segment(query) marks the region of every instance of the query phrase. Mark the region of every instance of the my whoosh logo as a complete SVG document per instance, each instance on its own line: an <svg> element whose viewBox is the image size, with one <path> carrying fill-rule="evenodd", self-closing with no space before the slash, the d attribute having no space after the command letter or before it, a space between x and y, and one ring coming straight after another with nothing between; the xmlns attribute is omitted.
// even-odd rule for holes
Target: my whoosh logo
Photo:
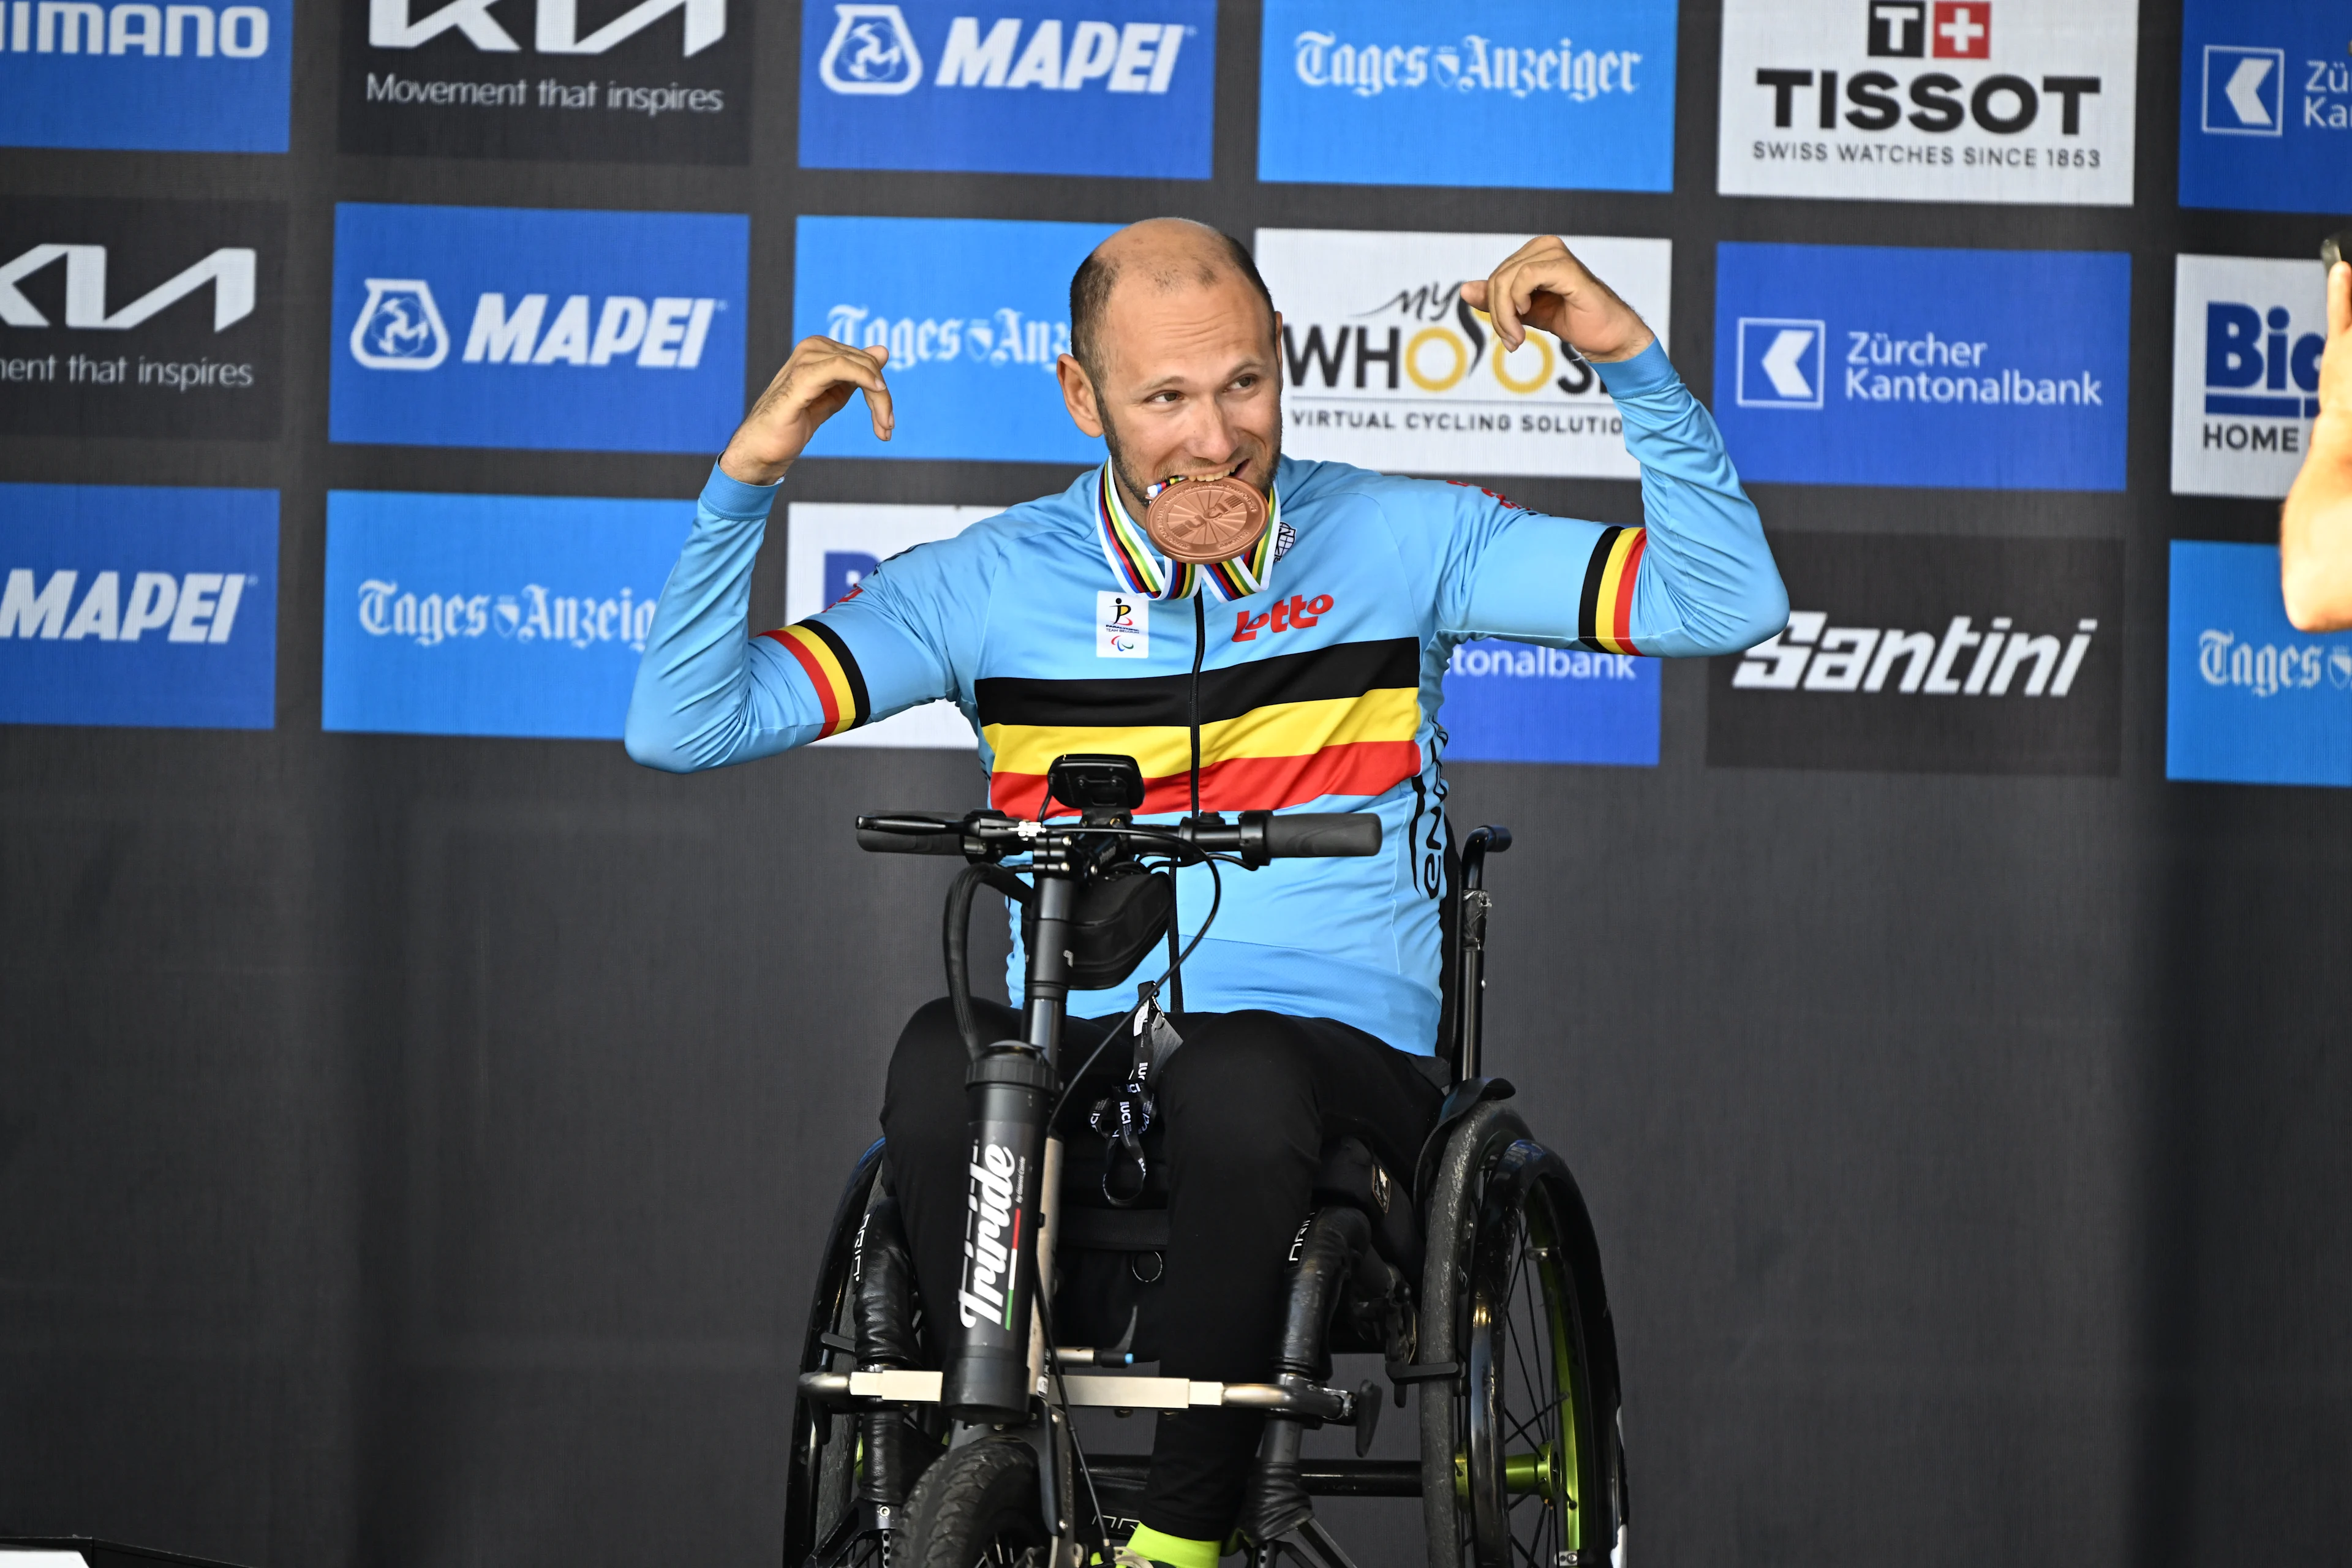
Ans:
<svg viewBox="0 0 2352 1568"><path fill-rule="evenodd" d="M993 1142L976 1145L969 1167L968 1215L961 1282L958 1296L961 1321L967 1330L985 1320L1011 1331L1012 1287L1020 1265L1022 1239L1020 1197L1014 1184L1020 1166L1010 1148Z"/></svg>
<svg viewBox="0 0 2352 1568"><path fill-rule="evenodd" d="M1173 22L1078 20L1066 26L1060 18L995 17L984 34L979 16L953 16L938 48L939 66L932 86L1076 93L1099 82L1106 92L1163 95L1169 91L1190 28ZM850 96L904 96L925 84L926 58L900 5L894 4L837 4L835 26L819 61L819 79L831 92Z"/></svg>

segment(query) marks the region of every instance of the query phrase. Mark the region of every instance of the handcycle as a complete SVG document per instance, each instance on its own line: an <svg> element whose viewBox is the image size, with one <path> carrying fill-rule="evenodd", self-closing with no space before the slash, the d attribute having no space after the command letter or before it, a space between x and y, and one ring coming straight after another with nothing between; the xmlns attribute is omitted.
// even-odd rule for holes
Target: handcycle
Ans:
<svg viewBox="0 0 2352 1568"><path fill-rule="evenodd" d="M1102 1205L1063 1169L1061 1057L1067 993L1124 980L1164 936L1178 974L1172 868L1204 862L1252 870L1276 858L1375 854L1381 826L1370 814L1196 814L1172 825L1135 824L1143 780L1131 758L1063 757L1047 786L1076 822L905 812L859 818L861 848L964 858L949 898L943 941L950 991L968 1047L973 1194L967 1264L962 1342L951 1346L918 1296L879 1140L855 1164L833 1217L798 1363L787 1471L782 1568L1070 1568L1109 1556L1107 1521L1142 1489L1148 1457L1086 1451L1070 1412L1250 1408L1267 1415L1238 1531L1253 1568L1355 1568L1344 1547L1313 1515L1315 1496L1421 1498L1431 1568L1623 1568L1629 1512L1615 1342L1593 1231L1573 1176L1510 1107L1511 1084L1480 1073L1488 854L1509 847L1507 829L1481 826L1448 855L1444 1014L1437 1058L1448 1090L1412 1173L1391 1172L1351 1137L1327 1145L1309 1216L1292 1249L1275 1378L1261 1384L1209 1383L1131 1371L1152 1353L1137 1330L1168 1240L1164 1208ZM972 1019L962 933L979 885L1022 903L1026 966L1019 1039L985 1041ZM1419 1461L1368 1458L1384 1391L1332 1384L1334 1352L1378 1352L1397 1408L1420 1391ZM1330 1425L1353 1428L1354 1458L1304 1457L1304 1431ZM1109 1345L1055 1342L1055 1322L1116 1323L1124 1307L1124 1333ZM1105 1040L1124 1038L1157 1010L1155 982Z"/></svg>

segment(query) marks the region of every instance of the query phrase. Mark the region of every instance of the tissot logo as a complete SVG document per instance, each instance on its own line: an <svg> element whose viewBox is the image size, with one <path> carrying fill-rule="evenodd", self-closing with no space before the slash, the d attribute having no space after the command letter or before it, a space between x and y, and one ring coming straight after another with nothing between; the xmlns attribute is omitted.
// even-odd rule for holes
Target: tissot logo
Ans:
<svg viewBox="0 0 2352 1568"><path fill-rule="evenodd" d="M345 21L342 145L344 152L663 162L740 163L747 157L750 7L740 0L350 0Z"/></svg>
<svg viewBox="0 0 2352 1568"><path fill-rule="evenodd" d="M1771 0L1729 0L1725 16L1719 188L1727 194L1872 196L1886 199L2129 204L2131 181L2136 8L2125 0L2001 0L1998 26L1990 0L1862 0L1856 7L1779 5Z"/></svg>
<svg viewBox="0 0 2352 1568"><path fill-rule="evenodd" d="M0 429L207 437L274 436L278 425L278 277L284 221L282 208L247 204L27 200L0 206Z"/></svg>
<svg viewBox="0 0 2352 1568"><path fill-rule="evenodd" d="M339 347L331 379L331 430L334 440L636 450L699 450L730 425L740 406L748 222L729 215L576 212L345 205L338 209L335 300Z"/></svg>
<svg viewBox="0 0 2352 1568"><path fill-rule="evenodd" d="M1008 16L972 12L966 0L906 0L905 4L814 0L803 8L802 165L1206 177L1215 16L1212 0L1049 0Z"/></svg>
<svg viewBox="0 0 2352 1568"><path fill-rule="evenodd" d="M0 484L0 722L268 728L274 721L275 598L278 498L274 491Z"/></svg>
<svg viewBox="0 0 2352 1568"><path fill-rule="evenodd" d="M2122 596L2122 545L2111 542L1776 533L1773 546L1794 605L1787 629L1741 656L1712 661L1707 749L1709 765L1992 773L2115 773L2119 765L2121 664L2117 638Z"/></svg>
<svg viewBox="0 0 2352 1568"><path fill-rule="evenodd" d="M2309 422L2317 413L2318 364L2325 342L2324 271L2318 261L2185 256L2177 258L2173 381L2172 488L2176 493L2283 497L2304 458Z"/></svg>

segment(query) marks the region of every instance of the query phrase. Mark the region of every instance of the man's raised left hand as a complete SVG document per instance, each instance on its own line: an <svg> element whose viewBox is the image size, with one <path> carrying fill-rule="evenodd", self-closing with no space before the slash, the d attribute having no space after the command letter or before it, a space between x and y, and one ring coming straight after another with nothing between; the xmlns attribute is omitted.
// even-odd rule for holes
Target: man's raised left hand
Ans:
<svg viewBox="0 0 2352 1568"><path fill-rule="evenodd" d="M1506 349L1516 350L1524 342L1528 327L1552 332L1588 360L1608 363L1631 359L1654 341L1654 334L1622 299L1587 269L1558 237L1543 236L1530 240L1503 261L1486 279L1468 281L1462 285L1462 298L1475 309L1486 310Z"/></svg>

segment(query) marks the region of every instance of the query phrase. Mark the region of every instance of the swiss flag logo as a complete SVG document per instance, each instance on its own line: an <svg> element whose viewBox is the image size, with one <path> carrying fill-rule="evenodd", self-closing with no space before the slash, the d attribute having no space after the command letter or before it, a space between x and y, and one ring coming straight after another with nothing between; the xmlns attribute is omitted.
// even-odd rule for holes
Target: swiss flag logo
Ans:
<svg viewBox="0 0 2352 1568"><path fill-rule="evenodd" d="M1935 0L1931 33L1931 47L1934 58L1988 60L1990 53L1990 5L1988 0Z"/></svg>

